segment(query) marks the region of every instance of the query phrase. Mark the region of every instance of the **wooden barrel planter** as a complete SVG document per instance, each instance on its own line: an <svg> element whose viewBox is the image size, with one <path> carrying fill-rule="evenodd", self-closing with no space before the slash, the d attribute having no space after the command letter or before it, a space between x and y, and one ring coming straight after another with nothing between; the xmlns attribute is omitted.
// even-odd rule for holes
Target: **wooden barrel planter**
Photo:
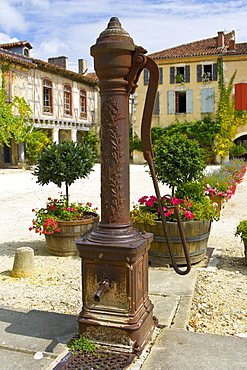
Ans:
<svg viewBox="0 0 247 370"><path fill-rule="evenodd" d="M211 225L211 221L207 220L201 221L188 221L182 222L184 229L188 250L192 264L200 262L205 257ZM135 223L132 225L140 231L144 231L153 233L154 237L149 250L149 262L151 266L163 266L171 263L169 252L164 233L163 226L161 221L156 221L155 225L151 225L143 223ZM179 232L178 227L176 222L167 222L167 224L171 239L175 258L178 265L182 265L186 264Z"/></svg>
<svg viewBox="0 0 247 370"><path fill-rule="evenodd" d="M71 221L57 221L60 232L56 232L52 234L45 236L48 252L53 255L58 256L69 256L78 255L78 251L76 247L75 240L89 233L94 229L95 229L98 223L99 219L99 215L93 213L93 217L86 219Z"/></svg>

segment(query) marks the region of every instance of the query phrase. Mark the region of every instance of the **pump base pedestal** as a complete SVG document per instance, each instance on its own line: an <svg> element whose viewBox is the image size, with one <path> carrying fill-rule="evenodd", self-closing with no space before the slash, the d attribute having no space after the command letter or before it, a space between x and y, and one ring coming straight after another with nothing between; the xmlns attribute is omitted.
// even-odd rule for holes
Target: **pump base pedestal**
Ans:
<svg viewBox="0 0 247 370"><path fill-rule="evenodd" d="M127 238L128 240L113 238L111 232L110 242L106 243L102 243L102 239L96 240L95 235L89 235L76 241L77 248L82 261L82 280L83 302L82 310L77 318L79 333L86 336L92 341L121 347L125 346L131 351L137 353L141 352L151 337L154 329L157 324L157 320L153 316L153 305L148 296L148 252L153 235L148 233L144 234L140 234L137 230L131 227L131 238ZM96 302L95 299L95 293L104 281L109 281L109 287L102 294Z"/></svg>

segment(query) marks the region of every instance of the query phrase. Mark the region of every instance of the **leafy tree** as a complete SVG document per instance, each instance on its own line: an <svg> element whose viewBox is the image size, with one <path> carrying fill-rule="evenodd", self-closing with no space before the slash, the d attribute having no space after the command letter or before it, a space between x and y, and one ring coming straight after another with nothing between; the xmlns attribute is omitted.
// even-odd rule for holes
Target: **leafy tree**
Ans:
<svg viewBox="0 0 247 370"><path fill-rule="evenodd" d="M37 178L37 183L44 185L52 182L61 188L63 182L65 183L67 204L69 204L69 200L68 189L70 185L80 178L86 178L93 169L93 167L96 161L96 157L94 143L90 144L84 142L80 144L72 141L65 141L59 144L54 143L49 147L45 148L43 152L41 152L38 158L34 173L33 173Z"/></svg>
<svg viewBox="0 0 247 370"><path fill-rule="evenodd" d="M0 90L0 145L3 146L4 144L8 146L10 145L10 140L14 139L16 143L23 142L25 141L28 132L30 132L32 125L30 122L31 114L32 112L30 106L26 103L24 98L22 98L15 96L11 102L7 101L9 100L5 90L5 86L4 69L2 69L2 84Z"/></svg>
<svg viewBox="0 0 247 370"><path fill-rule="evenodd" d="M50 137L49 139L47 132L45 132L41 130L35 130L34 128L34 130L27 134L25 144L26 142L26 149L25 149L27 160L30 164L34 164L36 162L39 155L42 150L46 147L52 143L52 141Z"/></svg>
<svg viewBox="0 0 247 370"><path fill-rule="evenodd" d="M208 115L201 120L196 120L192 123L188 123L187 129L186 131L187 135L192 136L198 141L200 145L205 151L205 155L206 157L211 159L212 161L214 156L215 138L220 129L220 124L218 120L214 120Z"/></svg>
<svg viewBox="0 0 247 370"><path fill-rule="evenodd" d="M93 152L94 157L97 158L98 158L98 154L99 140L96 134L92 133L92 131L87 131L84 135L82 139L84 144L88 144L91 148Z"/></svg>
<svg viewBox="0 0 247 370"><path fill-rule="evenodd" d="M155 144L156 140L159 140L162 135L170 136L174 134L186 134L187 130L188 124L187 122L183 123L175 122L177 123L173 123L168 126L164 127L153 127L151 130L151 135L153 144Z"/></svg>
<svg viewBox="0 0 247 370"><path fill-rule="evenodd" d="M234 157L238 157L243 155L246 154L246 150L242 144L236 145L235 143L230 149L229 153L232 158Z"/></svg>
<svg viewBox="0 0 247 370"><path fill-rule="evenodd" d="M174 195L175 189L181 184L198 180L203 176L203 171L206 166L204 160L204 152L196 140L191 140L182 134L169 136L163 135L160 139L155 142L154 148L154 165L158 180L172 188L172 195Z"/></svg>
<svg viewBox="0 0 247 370"><path fill-rule="evenodd" d="M175 134L184 134L191 138L196 139L205 152L205 157L209 157L209 158L213 159L214 153L213 151L215 138L216 134L219 132L220 126L219 122L213 120L209 115L200 120L195 120L194 122L190 122L186 121L182 123L177 121L177 122L163 128L158 127L152 128L151 132L153 144L157 140L163 135L169 136Z"/></svg>
<svg viewBox="0 0 247 370"><path fill-rule="evenodd" d="M141 140L138 136L137 133L134 133L134 135L131 135L130 138L130 152L131 154L134 150L141 151L142 151L142 144Z"/></svg>

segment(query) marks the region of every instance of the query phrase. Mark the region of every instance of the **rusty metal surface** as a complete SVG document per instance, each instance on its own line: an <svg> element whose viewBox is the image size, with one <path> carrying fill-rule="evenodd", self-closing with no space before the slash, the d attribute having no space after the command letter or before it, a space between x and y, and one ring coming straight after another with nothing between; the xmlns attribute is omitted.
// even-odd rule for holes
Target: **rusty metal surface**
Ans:
<svg viewBox="0 0 247 370"><path fill-rule="evenodd" d="M55 370L91 370L97 370L102 369L115 370L126 369L133 361L136 355L128 353L116 351L98 350L96 353L84 353L76 351L74 353L70 352L52 369Z"/></svg>
<svg viewBox="0 0 247 370"><path fill-rule="evenodd" d="M82 277L83 307L77 319L79 332L93 341L126 346L132 350L141 351L151 336L157 321L153 317L153 305L148 296L148 252L152 238L152 234L148 233L144 235L134 228L130 220L129 161L129 95L134 91L140 73L147 61L144 49L136 46L117 18L113 17L104 31L100 34L95 45L91 46L91 54L94 58L94 67L99 80L101 103L101 219L96 229L84 237L76 241L77 248L82 261Z"/></svg>

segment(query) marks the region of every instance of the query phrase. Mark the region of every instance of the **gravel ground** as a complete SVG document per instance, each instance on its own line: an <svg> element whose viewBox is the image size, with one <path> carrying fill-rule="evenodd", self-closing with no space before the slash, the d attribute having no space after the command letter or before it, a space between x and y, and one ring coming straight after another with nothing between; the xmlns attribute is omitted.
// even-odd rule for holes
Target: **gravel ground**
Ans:
<svg viewBox="0 0 247 370"><path fill-rule="evenodd" d="M0 190L2 195L0 201L1 234L0 251L0 305L20 308L44 310L77 315L80 310L81 301L80 257L57 257L49 255L46 250L44 237L29 231L33 215L32 209L44 206L48 197L58 197L59 189L55 185L51 184L42 187L37 184L30 171L0 169ZM207 267L207 259L192 268L198 270L198 276L188 329L192 331L197 331L224 334L247 336L247 268L244 264L243 257L243 246L239 238L234 237L235 228L239 221L247 217L247 200L245 195L247 187L247 175L238 187L235 195L226 203L219 222L213 222L208 246L213 248L215 265ZM95 165L95 171L85 180L78 180L70 187L71 201L91 202L100 208L100 188L99 165ZM36 270L34 275L25 279L16 279L11 277L11 273L16 247L28 246L34 249ZM152 182L144 166L138 165L130 165L130 198L131 204L144 195L154 194ZM167 194L168 188L161 185L161 194Z"/></svg>
<svg viewBox="0 0 247 370"><path fill-rule="evenodd" d="M42 186L36 184L36 179L30 171L16 170L6 170L0 169L0 217L1 221L0 232L1 237L0 248L0 305L30 309L37 309L70 314L79 314L82 305L81 292L81 266L79 257L60 257L52 256L47 252L44 236L29 231L33 216L32 209L44 207L48 197L57 198L61 190L53 184ZM100 210L100 165L96 164L88 179L78 180L70 186L70 201L90 202ZM147 172L147 168L142 165L130 165L130 200L131 204L137 201L141 196L154 194L152 181ZM29 278L21 279L12 278L11 275L16 247L33 247L35 256L35 274ZM168 188L161 185L161 192L166 195Z"/></svg>
<svg viewBox="0 0 247 370"><path fill-rule="evenodd" d="M243 182L238 185L235 195L227 202L221 212L221 216L219 221L213 222L208 245L214 248L213 261L207 268L198 267L198 275L188 328L192 331L213 333L242 336L247 338L247 267L244 263L244 248L240 238L234 236L237 225L239 221L247 218L247 199L246 195L247 185L247 175L245 175Z"/></svg>

